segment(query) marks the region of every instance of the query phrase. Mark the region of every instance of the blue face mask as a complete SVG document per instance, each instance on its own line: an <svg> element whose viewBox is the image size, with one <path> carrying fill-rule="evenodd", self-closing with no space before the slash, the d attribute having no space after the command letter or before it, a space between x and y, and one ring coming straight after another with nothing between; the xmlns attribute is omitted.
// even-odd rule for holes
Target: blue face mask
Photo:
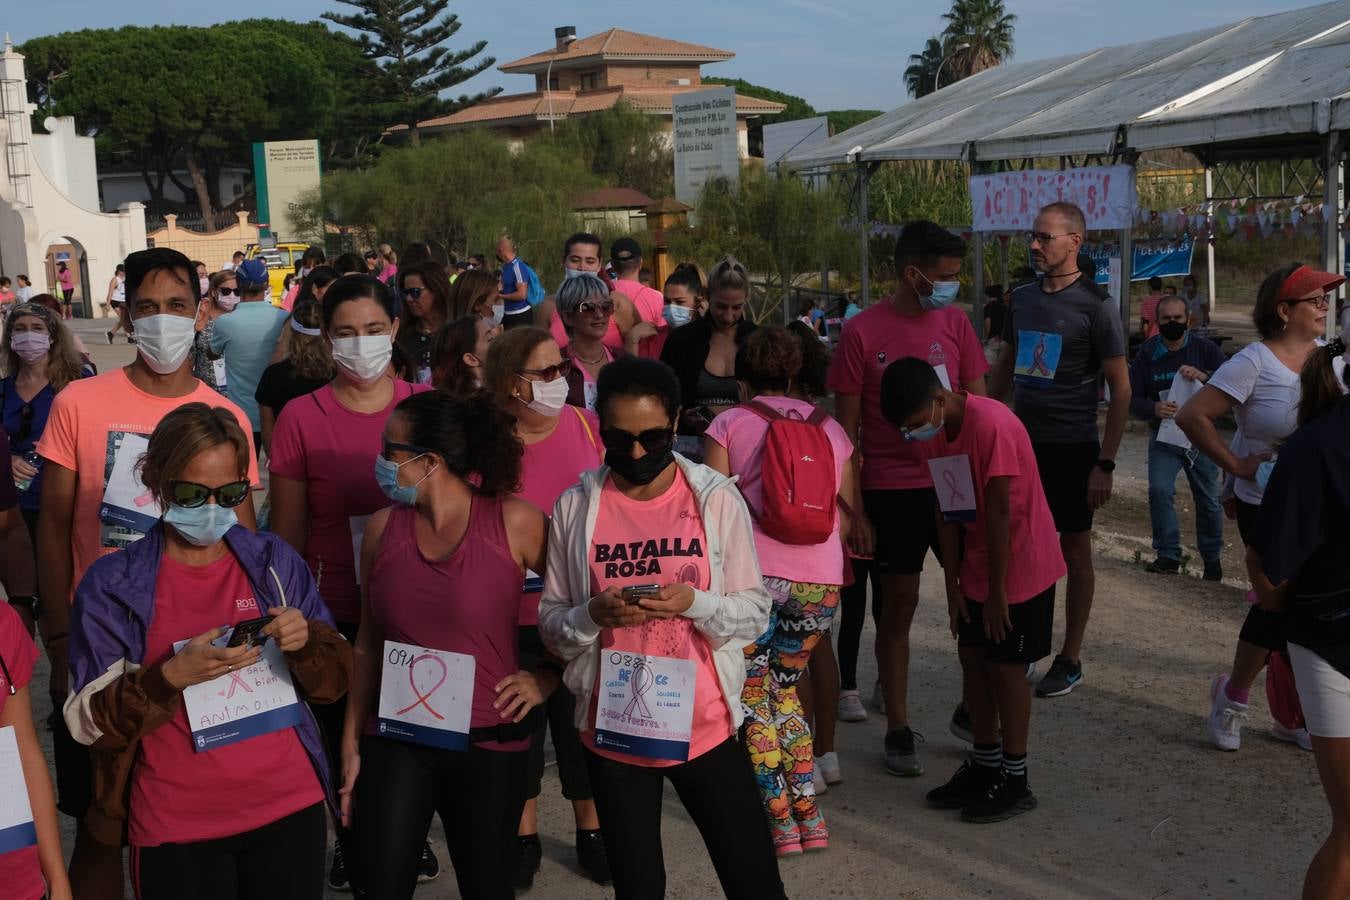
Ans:
<svg viewBox="0 0 1350 900"><path fill-rule="evenodd" d="M692 321L694 310L689 307L685 307L669 303L663 307L663 316L665 320L671 328L678 328Z"/></svg>
<svg viewBox="0 0 1350 900"><path fill-rule="evenodd" d="M939 310L949 306L957 299L960 288L960 281L948 281L932 282L919 271L920 277L927 282L931 289L931 293L927 296L920 295L920 303L923 308L930 311Z"/></svg>
<svg viewBox="0 0 1350 900"><path fill-rule="evenodd" d="M421 457L420 455L400 463L395 463L380 455L375 460L375 474L377 483L384 494L393 502L410 506L415 504L417 496L417 487L430 475L430 471L414 485L399 485L398 474L401 466Z"/></svg>
<svg viewBox="0 0 1350 900"><path fill-rule="evenodd" d="M935 424L930 421L924 425L918 428L905 430L904 434L907 440L912 441L927 441L936 437L941 430L945 422L945 412L939 419L939 423Z"/></svg>
<svg viewBox="0 0 1350 900"><path fill-rule="evenodd" d="M164 521L172 526L189 543L198 547L208 547L218 543L229 529L239 522L233 508L223 507L213 502L208 502L199 507L189 508L172 503L164 514Z"/></svg>

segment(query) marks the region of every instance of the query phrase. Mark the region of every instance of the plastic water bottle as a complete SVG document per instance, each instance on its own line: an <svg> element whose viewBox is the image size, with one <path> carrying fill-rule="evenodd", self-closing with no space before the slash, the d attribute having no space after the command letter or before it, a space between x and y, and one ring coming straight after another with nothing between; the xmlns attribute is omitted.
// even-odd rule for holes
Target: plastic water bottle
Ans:
<svg viewBox="0 0 1350 900"><path fill-rule="evenodd" d="M30 451L22 455L23 460L36 469L41 469L42 458L35 451ZM32 484L33 478L28 478L15 481L18 492L26 492Z"/></svg>

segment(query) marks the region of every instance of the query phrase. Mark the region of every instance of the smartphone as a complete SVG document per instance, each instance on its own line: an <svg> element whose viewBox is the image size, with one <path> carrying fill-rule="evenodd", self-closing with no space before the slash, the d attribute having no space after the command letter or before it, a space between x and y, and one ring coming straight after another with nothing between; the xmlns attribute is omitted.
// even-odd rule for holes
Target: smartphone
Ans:
<svg viewBox="0 0 1350 900"><path fill-rule="evenodd" d="M271 616L263 616L258 618L244 621L235 625L226 646L232 648L247 645L252 648L261 647L271 636L261 633L264 627L276 619Z"/></svg>
<svg viewBox="0 0 1350 900"><path fill-rule="evenodd" d="M658 595L661 588L660 584L648 584L644 585L637 585L624 588L621 593L624 600L628 605L636 605L643 598L654 598Z"/></svg>

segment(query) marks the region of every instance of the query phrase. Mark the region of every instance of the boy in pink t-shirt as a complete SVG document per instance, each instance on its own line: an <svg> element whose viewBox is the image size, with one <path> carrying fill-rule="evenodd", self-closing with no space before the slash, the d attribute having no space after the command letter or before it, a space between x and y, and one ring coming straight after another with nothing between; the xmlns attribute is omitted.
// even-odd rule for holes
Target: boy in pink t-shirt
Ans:
<svg viewBox="0 0 1350 900"><path fill-rule="evenodd" d="M920 359L908 358L892 363L882 381L882 403L887 420L924 453L937 490L939 528L952 633L957 639L964 680L964 701L972 722L974 754L947 784L928 793L928 803L939 808L961 809L964 821L982 823L1001 821L1034 808L1037 801L1027 785L1026 756L1032 691L1025 677L1025 667L1051 653L1055 583L1067 573L1028 434L1015 415L1000 402L945 389L931 366Z"/></svg>

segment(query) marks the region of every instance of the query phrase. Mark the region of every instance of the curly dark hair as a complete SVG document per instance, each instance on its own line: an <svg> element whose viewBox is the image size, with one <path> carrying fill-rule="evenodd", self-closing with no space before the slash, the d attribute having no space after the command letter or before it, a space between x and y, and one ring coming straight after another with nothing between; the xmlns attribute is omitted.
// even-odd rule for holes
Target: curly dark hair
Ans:
<svg viewBox="0 0 1350 900"><path fill-rule="evenodd" d="M735 361L735 376L756 394L768 391L786 393L791 383L797 379L803 363L803 354L800 341L783 326L771 326L758 329L749 336L737 353Z"/></svg>
<svg viewBox="0 0 1350 900"><path fill-rule="evenodd" d="M787 329L799 342L802 353L802 364L795 383L805 399L814 399L824 397L827 393L826 380L832 354L826 345L812 329L803 322L795 320L786 325Z"/></svg>
<svg viewBox="0 0 1350 900"><path fill-rule="evenodd" d="M487 496L500 496L518 492L523 448L514 433L514 419L500 409L488 394L480 392L457 396L439 390L415 394L400 402L394 410L408 423L409 443L435 452L443 461L448 471L471 484L470 477L477 476L474 489Z"/></svg>

